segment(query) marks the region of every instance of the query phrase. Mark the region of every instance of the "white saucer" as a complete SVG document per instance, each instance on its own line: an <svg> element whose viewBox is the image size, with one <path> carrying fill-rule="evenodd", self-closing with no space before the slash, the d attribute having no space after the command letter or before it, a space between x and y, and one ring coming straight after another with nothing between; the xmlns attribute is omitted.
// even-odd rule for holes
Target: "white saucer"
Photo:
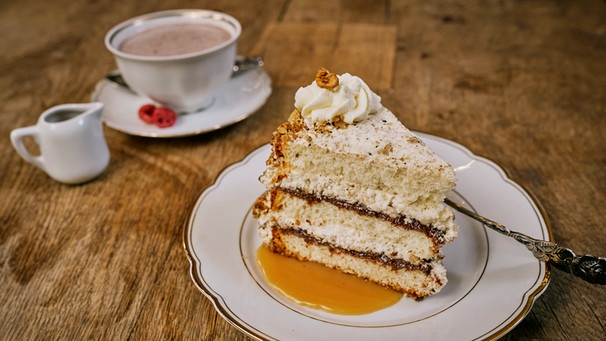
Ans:
<svg viewBox="0 0 606 341"><path fill-rule="evenodd" d="M179 116L175 125L165 128L160 128L142 121L138 117L137 112L140 106L154 102L148 98L137 95L116 85L105 79L98 83L92 96L92 101L102 102L105 106L102 117L107 126L116 130L133 135L151 137L179 137L200 134L216 130L241 121L253 114L264 104L271 93L271 81L268 74L261 68L245 72L234 77L217 93L211 106L199 112L184 114Z"/></svg>

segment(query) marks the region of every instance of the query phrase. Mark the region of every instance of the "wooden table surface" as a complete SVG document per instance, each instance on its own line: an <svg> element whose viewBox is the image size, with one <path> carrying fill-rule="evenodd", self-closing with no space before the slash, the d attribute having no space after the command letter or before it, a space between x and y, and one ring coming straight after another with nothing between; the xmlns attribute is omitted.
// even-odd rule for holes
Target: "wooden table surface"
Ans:
<svg viewBox="0 0 606 341"><path fill-rule="evenodd" d="M606 144L606 2L597 0L569 1L335 1L331 0L201 1L67 1L7 0L0 4L0 157L0 333L3 340L167 339L186 340L249 340L216 313L210 301L193 285L183 245L183 230L199 195L227 167L269 140L271 133L292 111L296 89L311 82L318 67L324 66L338 73L348 72L362 77L381 96L383 101L409 128L450 139L503 166L514 179L534 194L545 210L555 241L578 252L606 256ZM263 54L274 91L264 106L247 120L215 132L185 138L157 139L132 136L104 127L111 155L110 166L97 180L78 186L62 185L19 157L8 140L11 129L35 124L40 112L56 104L88 102L97 82L117 66L102 41L110 27L135 15L175 8L204 8L227 12L239 19L244 29L237 49L240 55ZM568 274L553 270L550 285L520 324L502 339L509 340L604 340L606 333L606 287L588 284Z"/></svg>

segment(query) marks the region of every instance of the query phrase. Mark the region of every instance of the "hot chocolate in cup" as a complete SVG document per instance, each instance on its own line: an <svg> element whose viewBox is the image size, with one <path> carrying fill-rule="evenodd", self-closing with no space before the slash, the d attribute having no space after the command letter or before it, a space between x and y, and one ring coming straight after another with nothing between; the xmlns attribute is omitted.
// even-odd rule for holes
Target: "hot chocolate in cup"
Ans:
<svg viewBox="0 0 606 341"><path fill-rule="evenodd" d="M193 112L201 110L212 104L214 94L229 81L236 56L237 41L241 32L241 26L235 18L221 12L190 9L192 10L172 10L152 13L132 18L113 27L105 36L105 46L114 55L118 68L127 84L137 93L178 112Z"/></svg>

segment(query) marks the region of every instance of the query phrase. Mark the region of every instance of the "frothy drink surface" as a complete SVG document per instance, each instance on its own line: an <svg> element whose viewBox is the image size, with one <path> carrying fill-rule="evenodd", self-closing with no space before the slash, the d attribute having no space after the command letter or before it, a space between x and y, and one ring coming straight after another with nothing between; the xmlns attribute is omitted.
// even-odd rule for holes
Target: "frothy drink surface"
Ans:
<svg viewBox="0 0 606 341"><path fill-rule="evenodd" d="M230 39L230 33L224 29L210 24L198 23L183 23L154 27L126 38L119 48L123 52L136 55L151 56L167 56L185 54L204 50L217 45Z"/></svg>

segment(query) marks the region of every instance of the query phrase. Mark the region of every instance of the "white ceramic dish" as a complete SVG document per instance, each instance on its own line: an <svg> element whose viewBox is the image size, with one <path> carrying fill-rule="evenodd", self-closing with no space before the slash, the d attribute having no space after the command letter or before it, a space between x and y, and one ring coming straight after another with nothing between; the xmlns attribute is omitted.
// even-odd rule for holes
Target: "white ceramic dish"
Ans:
<svg viewBox="0 0 606 341"><path fill-rule="evenodd" d="M267 144L251 153L243 160L227 168L199 197L184 232L184 246L191 265L191 275L194 283L213 303L218 312L234 326L250 336L260 340L400 340L404 338L414 340L465 340L496 339L514 328L530 310L535 299L547 288L550 272L544 263L538 261L522 245L511 239L485 229L478 223L457 213L456 220L461 229L458 239L444 249L449 282L441 292L420 302L405 298L393 306L370 314L349 316L332 314L300 306L281 296L266 283L256 263L255 254L260 242L256 232L257 225L250 213L251 204L265 189L257 180L264 169L270 148ZM458 180L456 191L450 198L490 218L535 238L551 240L550 230L542 212L530 195L508 177L502 169L489 160L476 156L464 147L451 141L429 135L417 133L440 156L454 166Z"/></svg>
<svg viewBox="0 0 606 341"><path fill-rule="evenodd" d="M160 128L142 121L138 117L137 112L140 106L153 102L148 98L140 96L119 87L104 79L98 83L92 96L92 100L104 103L105 107L102 118L107 126L116 130L132 135L162 138L187 136L200 134L212 131L240 122L256 112L266 101L272 91L270 77L263 68L257 68L243 73L231 78L228 84L222 87L216 95L211 106L199 112L184 114L179 116L175 125L167 128Z"/></svg>

